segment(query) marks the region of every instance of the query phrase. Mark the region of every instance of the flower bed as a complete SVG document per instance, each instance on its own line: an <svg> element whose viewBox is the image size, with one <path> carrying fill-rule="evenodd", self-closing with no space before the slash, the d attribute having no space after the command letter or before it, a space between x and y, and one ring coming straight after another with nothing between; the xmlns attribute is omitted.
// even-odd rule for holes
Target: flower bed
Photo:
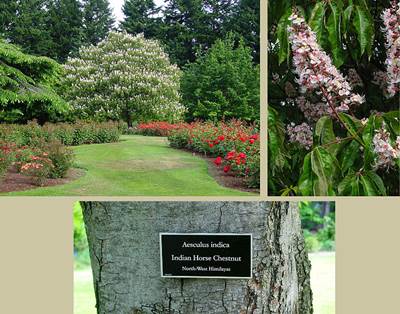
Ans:
<svg viewBox="0 0 400 314"><path fill-rule="evenodd" d="M182 149L187 149L204 154L210 157L215 157L214 163L217 167L221 167L225 173L231 173L236 176L241 177L245 177L249 187L259 187L260 158L260 152L258 128L252 125L248 125L238 120L233 120L227 123L221 122L215 124L211 122L200 122L171 124L164 122L152 122L138 125L137 129L140 134L157 136L167 136L171 147Z"/></svg>
<svg viewBox="0 0 400 314"><path fill-rule="evenodd" d="M138 124L136 131L137 134L139 134L147 136L168 136L171 132L171 131L187 127L189 125L186 123L182 123L172 124L167 122L159 121L152 121L154 122L142 123Z"/></svg>
<svg viewBox="0 0 400 314"><path fill-rule="evenodd" d="M25 175L31 177L35 184L41 186L48 179L64 178L74 162L74 157L72 149L68 147L74 145L115 142L118 141L121 133L121 124L114 122L98 123L77 121L79 122L73 124L65 123L58 123L56 124L48 123L43 126L38 125L36 122L30 122L26 125L6 124L0 125L0 180L4 177L10 168L14 167L17 172Z"/></svg>

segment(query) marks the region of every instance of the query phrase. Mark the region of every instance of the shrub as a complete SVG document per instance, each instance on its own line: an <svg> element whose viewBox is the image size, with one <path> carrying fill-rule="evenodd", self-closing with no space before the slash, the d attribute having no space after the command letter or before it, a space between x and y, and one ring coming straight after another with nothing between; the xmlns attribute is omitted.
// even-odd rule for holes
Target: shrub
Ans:
<svg viewBox="0 0 400 314"><path fill-rule="evenodd" d="M317 238L314 234L307 230L304 230L305 244L305 245L307 252L316 252L320 251L322 247L321 244Z"/></svg>
<svg viewBox="0 0 400 314"><path fill-rule="evenodd" d="M184 148L207 155L210 157L216 157L214 163L216 166L223 167L224 172L231 173L236 176L246 177L249 186L254 187L259 186L260 156L258 128L254 125L248 125L238 120L233 120L227 123L223 122L215 124L211 122L194 122L190 124L184 124L177 128L171 131L168 137L171 147L180 148Z"/></svg>
<svg viewBox="0 0 400 314"><path fill-rule="evenodd" d="M154 122L142 123L138 124L137 128L136 129L136 133L139 134L150 136L169 136L173 130L181 129L187 127L187 124L183 123L177 124L172 124L167 122L157 121L152 121Z"/></svg>
<svg viewBox="0 0 400 314"><path fill-rule="evenodd" d="M188 120L192 121L196 119L219 121L223 119L230 119L234 118L249 121L259 120L259 68L253 64L250 48L245 47L241 40L236 44L233 36L229 36L224 40L217 40L213 46L203 55L198 57L197 61L188 65L184 71L181 82L181 87L183 103L187 106L188 110L187 115Z"/></svg>
<svg viewBox="0 0 400 314"><path fill-rule="evenodd" d="M121 127L119 122L90 122L78 121L74 124L64 123L56 123L58 124L47 123L43 126L40 126L36 121L32 121L25 125L0 124L0 140L16 143L19 146L27 146L36 147L52 140L58 140L65 145L77 145L99 143L117 142L121 133Z"/></svg>
<svg viewBox="0 0 400 314"><path fill-rule="evenodd" d="M48 153L43 153L39 155L35 155L31 156L30 161L26 163L21 166L21 173L32 177L36 185L42 186L46 178L49 178L51 175L51 171L53 170L54 166L52 162L48 157Z"/></svg>
<svg viewBox="0 0 400 314"><path fill-rule="evenodd" d="M11 165L13 161L13 149L11 144L4 142L0 142L0 181L2 180L7 171Z"/></svg>
<svg viewBox="0 0 400 314"><path fill-rule="evenodd" d="M74 156L73 152L70 148L65 146L58 140L52 140L44 146L42 150L47 151L48 157L51 161L53 165L49 174L49 178L61 178L65 177L68 171L73 165L74 160Z"/></svg>

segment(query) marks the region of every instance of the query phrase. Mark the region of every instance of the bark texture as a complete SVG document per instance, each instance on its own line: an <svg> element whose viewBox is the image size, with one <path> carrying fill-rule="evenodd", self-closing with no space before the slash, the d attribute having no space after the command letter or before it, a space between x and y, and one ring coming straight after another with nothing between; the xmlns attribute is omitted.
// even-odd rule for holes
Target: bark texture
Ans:
<svg viewBox="0 0 400 314"><path fill-rule="evenodd" d="M309 278L310 264L305 250L297 204L284 202L163 202L83 202L83 212L88 236L98 313L105 314L189 314L193 313L216 314L236 313L243 314L312 314L312 297ZM179 279L161 278L160 273L159 232L200 232L253 233L253 278L249 280L217 279Z"/></svg>

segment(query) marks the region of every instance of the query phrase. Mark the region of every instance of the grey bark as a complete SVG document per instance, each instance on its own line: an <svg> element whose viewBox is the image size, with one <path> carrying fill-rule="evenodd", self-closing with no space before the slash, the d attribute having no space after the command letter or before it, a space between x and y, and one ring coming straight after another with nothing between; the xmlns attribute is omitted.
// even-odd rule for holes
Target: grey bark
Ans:
<svg viewBox="0 0 400 314"><path fill-rule="evenodd" d="M82 202L83 212L88 237L98 313L105 314L146 314L150 313L185 314L197 313L212 314L228 313L253 314L305 314L312 313L312 295L310 287L310 265L304 245L297 204L285 202ZM160 271L159 232L200 232L253 233L253 278L249 280L217 279L181 279L161 278Z"/></svg>

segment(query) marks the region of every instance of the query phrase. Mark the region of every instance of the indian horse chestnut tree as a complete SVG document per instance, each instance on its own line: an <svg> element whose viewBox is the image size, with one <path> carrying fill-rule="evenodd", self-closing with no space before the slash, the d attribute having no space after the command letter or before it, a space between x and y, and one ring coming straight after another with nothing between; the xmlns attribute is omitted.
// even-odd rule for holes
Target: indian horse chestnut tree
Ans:
<svg viewBox="0 0 400 314"><path fill-rule="evenodd" d="M173 121L179 119L185 110L180 101L179 91L180 71L177 66L171 64L167 55L162 49L158 42L154 40L145 39L142 34L135 36L119 32L112 32L96 46L81 47L78 58L69 59L64 67L66 74L63 84L64 96L74 107L78 116L84 119L91 117L100 120L115 120L124 119L130 127L134 120L162 120Z"/></svg>

